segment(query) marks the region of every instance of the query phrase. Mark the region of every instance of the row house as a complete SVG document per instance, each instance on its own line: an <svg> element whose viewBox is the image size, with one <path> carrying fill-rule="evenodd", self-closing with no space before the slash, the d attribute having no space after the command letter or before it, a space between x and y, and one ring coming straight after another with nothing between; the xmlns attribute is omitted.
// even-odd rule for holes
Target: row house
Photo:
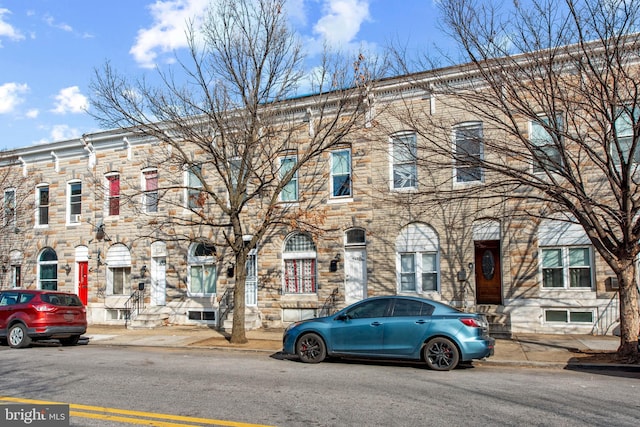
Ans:
<svg viewBox="0 0 640 427"><path fill-rule="evenodd" d="M348 143L326 152L292 179L279 196L282 204L293 204L313 192L315 210L322 222L317 233L297 230L293 224L279 226L248 255L246 288L247 328L280 328L297 320L329 313L345 305L373 295L396 294L419 295L448 303L461 309L484 311L491 317L496 332L591 333L605 334L613 332L619 316L615 283L581 227L551 218L538 220L515 214L525 208L504 198L440 199L438 188L477 189L494 178L478 168L449 162L448 168L433 170L418 160L430 149L427 139L393 114L394 106L411 104L430 120L441 119L450 122L451 147L482 154L483 120L464 114L436 96L426 96L402 76L377 82L375 119L362 124ZM161 144L149 138L139 138L121 129L87 134L81 138L5 151L0 157L5 182L1 255L0 286L63 290L77 293L87 305L90 324L120 324L126 322L131 296L143 290L144 313L160 324L203 324L228 328L230 318L229 291L234 285L234 265L205 230L186 220L178 234L191 236L183 240L163 239L153 228L162 228L165 215L190 217L189 204L197 203L201 179L215 181L214 170L177 167L152 161ZM184 183L171 204L161 191L170 181ZM544 131L530 124L531 136L545 137ZM282 154L282 171L296 157Z"/></svg>

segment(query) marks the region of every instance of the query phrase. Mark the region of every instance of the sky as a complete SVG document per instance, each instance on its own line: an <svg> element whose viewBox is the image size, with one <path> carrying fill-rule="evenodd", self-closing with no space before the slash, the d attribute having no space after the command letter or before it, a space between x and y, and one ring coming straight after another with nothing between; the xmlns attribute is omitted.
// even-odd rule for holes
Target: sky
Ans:
<svg viewBox="0 0 640 427"><path fill-rule="evenodd" d="M184 28L188 18L200 16L210 0L0 0L0 150L28 147L35 144L63 141L101 130L90 114L90 84L95 74L107 61L116 69L130 77L153 76L155 67L169 67L175 54L185 49ZM324 41L345 50L362 46L371 52L380 52L392 40L398 40L417 51L441 43L442 33L438 28L437 0L288 0L287 12L292 26L303 40L311 61L317 56Z"/></svg>

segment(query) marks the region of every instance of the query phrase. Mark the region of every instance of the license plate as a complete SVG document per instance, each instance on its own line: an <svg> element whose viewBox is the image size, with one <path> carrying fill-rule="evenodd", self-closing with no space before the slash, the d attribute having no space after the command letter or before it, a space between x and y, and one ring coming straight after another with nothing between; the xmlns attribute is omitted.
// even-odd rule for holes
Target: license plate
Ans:
<svg viewBox="0 0 640 427"><path fill-rule="evenodd" d="M65 321L66 321L70 322L74 320L74 314L72 313L65 313L64 316Z"/></svg>

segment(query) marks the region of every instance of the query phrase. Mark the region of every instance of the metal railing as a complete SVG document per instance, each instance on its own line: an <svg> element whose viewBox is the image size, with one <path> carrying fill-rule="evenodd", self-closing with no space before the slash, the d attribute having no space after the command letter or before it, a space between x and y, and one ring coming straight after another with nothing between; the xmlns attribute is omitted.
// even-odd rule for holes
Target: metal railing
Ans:
<svg viewBox="0 0 640 427"><path fill-rule="evenodd" d="M144 290L135 290L128 299L125 303L125 327L127 327L130 322L136 318L140 311L144 309Z"/></svg>
<svg viewBox="0 0 640 427"><path fill-rule="evenodd" d="M228 287L223 294L219 301L219 304L221 309L221 313L219 319L221 325L224 320L229 313L234 307L233 293L234 287Z"/></svg>
<svg viewBox="0 0 640 427"><path fill-rule="evenodd" d="M319 312L318 317L323 317L328 316L332 314L336 311L337 305L337 301L339 293L339 289L336 287L325 301L322 307Z"/></svg>

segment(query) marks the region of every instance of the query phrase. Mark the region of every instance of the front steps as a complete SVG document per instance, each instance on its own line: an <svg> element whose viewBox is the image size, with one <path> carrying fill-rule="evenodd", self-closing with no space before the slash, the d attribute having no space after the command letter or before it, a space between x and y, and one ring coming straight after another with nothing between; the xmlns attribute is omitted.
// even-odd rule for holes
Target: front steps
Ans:
<svg viewBox="0 0 640 427"><path fill-rule="evenodd" d="M171 310L164 306L147 306L142 311L132 316L134 317L127 322L127 327L131 329L152 329L158 327L165 326L168 324Z"/></svg>
<svg viewBox="0 0 640 427"><path fill-rule="evenodd" d="M478 304L476 308L477 312L485 315L489 323L489 332L492 337L499 338L510 339L512 335L511 330L510 314L503 312L504 306L491 304Z"/></svg>
<svg viewBox="0 0 640 427"><path fill-rule="evenodd" d="M258 329L262 328L262 321L260 313L257 307L253 306L245 306L245 329L248 330ZM221 319L220 330L227 332L229 332L232 330L233 322L233 310L230 310L224 319Z"/></svg>

